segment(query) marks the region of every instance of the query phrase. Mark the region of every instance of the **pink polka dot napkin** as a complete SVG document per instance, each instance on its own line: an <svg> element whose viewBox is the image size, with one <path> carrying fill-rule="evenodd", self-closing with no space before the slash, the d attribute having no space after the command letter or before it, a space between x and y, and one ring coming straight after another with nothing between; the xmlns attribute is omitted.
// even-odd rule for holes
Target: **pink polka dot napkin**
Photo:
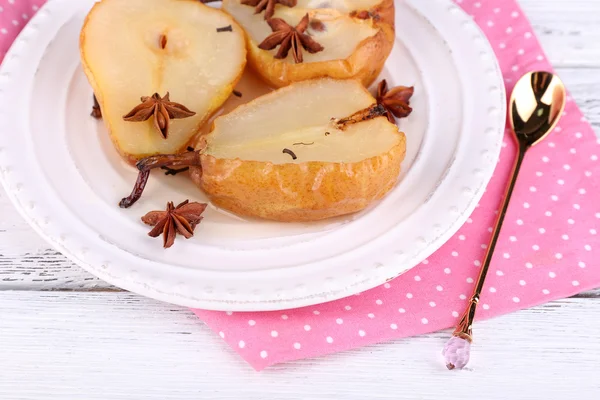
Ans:
<svg viewBox="0 0 600 400"><path fill-rule="evenodd" d="M479 206L459 232L430 258L400 277L378 288L334 302L282 312L228 313L194 310L197 316L216 332L257 371L281 362L333 353L365 345L452 327L456 324L473 289L516 149L507 131L505 142L496 171ZM524 164L495 254L478 312L478 319L485 319L567 296L600 286L600 269L593 264L600 251L600 144L575 103L569 99L564 118L547 140L531 150ZM533 70L552 70L523 12L514 0L456 0L475 20L484 31L495 50L503 71L508 93L522 73ZM44 0L0 0L0 57L3 57L21 28L42 4ZM431 349L433 354L441 349Z"/></svg>

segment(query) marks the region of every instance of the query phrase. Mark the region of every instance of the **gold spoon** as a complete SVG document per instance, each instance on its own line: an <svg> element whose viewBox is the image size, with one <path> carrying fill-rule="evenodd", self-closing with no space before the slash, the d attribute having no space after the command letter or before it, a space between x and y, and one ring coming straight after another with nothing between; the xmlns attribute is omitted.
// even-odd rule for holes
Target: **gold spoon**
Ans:
<svg viewBox="0 0 600 400"><path fill-rule="evenodd" d="M520 169L526 153L532 147L539 143L553 130L563 113L566 101L566 91L563 83L557 76L547 72L540 71L527 73L516 84L512 93L509 105L509 114L514 139L518 146L518 151L510 178L492 235L473 294L460 321L455 330L452 337L447 343L443 351L448 369L461 369L467 365L470 355L470 345L472 341L472 327L476 310L493 254Z"/></svg>

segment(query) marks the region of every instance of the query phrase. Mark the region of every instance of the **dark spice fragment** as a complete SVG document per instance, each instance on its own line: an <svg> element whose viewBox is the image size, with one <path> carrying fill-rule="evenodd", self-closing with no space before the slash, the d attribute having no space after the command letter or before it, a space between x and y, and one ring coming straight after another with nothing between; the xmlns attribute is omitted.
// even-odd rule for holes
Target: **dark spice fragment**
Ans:
<svg viewBox="0 0 600 400"><path fill-rule="evenodd" d="M236 90L233 90L232 93L234 95L237 97L241 97L240 98L242 97L242 93Z"/></svg>
<svg viewBox="0 0 600 400"><path fill-rule="evenodd" d="M315 18L311 20L310 21L309 25L311 29L318 32L322 32L326 30L326 26L325 25L321 20Z"/></svg>
<svg viewBox="0 0 600 400"><path fill-rule="evenodd" d="M325 136L326 136L330 135L330 132L325 132Z"/></svg>
<svg viewBox="0 0 600 400"><path fill-rule="evenodd" d="M173 169L166 166L162 166L161 169L166 170L165 175L172 175L174 176L178 174L179 173L184 172L189 170L189 167L185 167L180 169Z"/></svg>
<svg viewBox="0 0 600 400"><path fill-rule="evenodd" d="M195 151L195 150L192 146L188 146L187 149L187 151Z"/></svg>
<svg viewBox="0 0 600 400"><path fill-rule="evenodd" d="M233 32L232 25L227 25L229 26L221 27L216 29L217 32Z"/></svg>
<svg viewBox="0 0 600 400"><path fill-rule="evenodd" d="M282 152L282 153L287 154L289 154L292 158L294 160L298 159L297 158L297 157L294 152L286 148L284 148Z"/></svg>
<svg viewBox="0 0 600 400"><path fill-rule="evenodd" d="M355 17L359 19L367 19L371 17L372 16L368 11L364 10L359 12L358 11L354 11L350 13L350 17Z"/></svg>
<svg viewBox="0 0 600 400"><path fill-rule="evenodd" d="M95 95L93 95L93 104L92 111L90 115L96 119L101 119L102 117L102 115L101 110L99 104Z"/></svg>
<svg viewBox="0 0 600 400"><path fill-rule="evenodd" d="M167 39L166 35L162 34L161 35L159 39L159 44L161 48L161 49L165 49L165 48L167 44Z"/></svg>

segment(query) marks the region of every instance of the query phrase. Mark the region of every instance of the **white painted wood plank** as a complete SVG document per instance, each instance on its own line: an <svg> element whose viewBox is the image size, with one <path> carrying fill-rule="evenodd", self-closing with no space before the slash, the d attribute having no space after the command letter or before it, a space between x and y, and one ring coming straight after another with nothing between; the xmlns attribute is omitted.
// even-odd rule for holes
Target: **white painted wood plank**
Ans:
<svg viewBox="0 0 600 400"><path fill-rule="evenodd" d="M600 0L521 0L520 3L533 25L557 70L568 86L573 96L596 129L600 133L600 101L597 95L600 91L600 27L596 22L600 12ZM83 271L51 248L40 238L36 235L13 209L2 189L0 188L0 267L0 290L6 289L81 290L111 288L111 286Z"/></svg>
<svg viewBox="0 0 600 400"><path fill-rule="evenodd" d="M449 332L443 332L376 345L310 360L287 363L257 373L247 365L214 334L188 311L126 293L76 293L16 292L0 291L0 398L9 400L66 399L106 400L119 399L246 399L330 399L361 400L374 398L407 399L558 399L597 400L600 396L598 373L600 354L600 299L569 299L476 324L471 371L450 371L445 369L439 355Z"/></svg>
<svg viewBox="0 0 600 400"><path fill-rule="evenodd" d="M591 124L597 136L600 137L600 99L599 95L600 85L600 68L595 69L583 68L557 68L556 72L564 81L567 86L569 92L587 119ZM600 51L600 38L597 46ZM600 62L600 53L597 58ZM600 22L600 12L598 16ZM600 6L600 1L597 2Z"/></svg>
<svg viewBox="0 0 600 400"><path fill-rule="evenodd" d="M600 14L600 1L594 0L518 0L521 6L528 17L546 52L550 61L557 67L581 68L586 67L600 67L600 47L596 44L600 42L600 26L597 19Z"/></svg>

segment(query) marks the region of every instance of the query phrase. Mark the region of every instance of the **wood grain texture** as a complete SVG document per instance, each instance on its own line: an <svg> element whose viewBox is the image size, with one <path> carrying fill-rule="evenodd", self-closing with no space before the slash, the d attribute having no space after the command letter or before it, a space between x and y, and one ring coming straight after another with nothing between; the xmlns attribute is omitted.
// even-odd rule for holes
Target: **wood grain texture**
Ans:
<svg viewBox="0 0 600 400"><path fill-rule="evenodd" d="M478 323L470 370L447 371L439 354L450 332L443 332L389 342L319 358L287 363L256 373L189 311L127 293L58 293L23 291L2 291L0 295L0 398L9 400L124 399L246 399L328 399L361 400L377 398L402 399L524 399L547 400L560 399L597 400L600 395L600 382L597 378L597 369L600 358L600 299L568 299Z"/></svg>
<svg viewBox="0 0 600 400"><path fill-rule="evenodd" d="M600 47L596 45L600 40L600 26L597 22L600 11L600 3L596 0L519 0L520 4L531 23L554 67L560 70L568 68L578 69L587 68L600 68Z"/></svg>

